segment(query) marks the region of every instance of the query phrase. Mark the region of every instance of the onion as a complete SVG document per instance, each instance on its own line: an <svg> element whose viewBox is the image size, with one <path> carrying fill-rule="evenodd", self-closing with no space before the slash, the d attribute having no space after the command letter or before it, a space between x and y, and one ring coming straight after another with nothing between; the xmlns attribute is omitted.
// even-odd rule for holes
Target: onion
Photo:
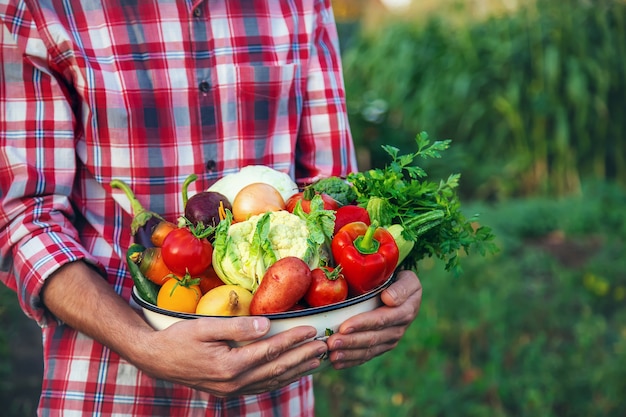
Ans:
<svg viewBox="0 0 626 417"><path fill-rule="evenodd" d="M287 201L291 196L299 191L297 185L288 174L263 165L249 165L242 168L237 172L226 175L209 187L208 191L215 191L224 195L232 205L236 196L241 189L249 184L261 182L269 184L276 188L280 193L284 201Z"/></svg>
<svg viewBox="0 0 626 417"><path fill-rule="evenodd" d="M235 197L232 206L233 218L235 222L245 221L250 217L254 215L262 214L266 212L285 210L285 202L280 192L273 186L262 182L258 182L247 185L240 190Z"/></svg>

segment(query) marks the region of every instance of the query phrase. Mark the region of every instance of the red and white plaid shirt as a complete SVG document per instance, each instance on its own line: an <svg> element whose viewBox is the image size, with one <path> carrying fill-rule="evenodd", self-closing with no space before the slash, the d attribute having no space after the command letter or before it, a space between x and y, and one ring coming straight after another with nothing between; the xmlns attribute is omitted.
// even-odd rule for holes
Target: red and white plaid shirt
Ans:
<svg viewBox="0 0 626 417"><path fill-rule="evenodd" d="M249 164L263 164L291 174L298 181L306 182L320 176L345 175L356 167L346 110L335 24L329 0L281 1L146 0L128 1L0 0L0 280L16 291L23 310L42 326L45 366L39 415L193 416L202 415L313 415L312 381L310 377L275 392L262 395L222 399L178 385L148 377L108 349L50 317L43 308L38 294L47 277L62 265L82 258L106 271L110 285L127 300L133 284L122 260L130 241L130 204L120 191L112 192L109 182L116 177L128 183L144 206L173 220L182 212L181 183L192 172L200 178L191 185L190 194L206 188L216 179Z"/></svg>

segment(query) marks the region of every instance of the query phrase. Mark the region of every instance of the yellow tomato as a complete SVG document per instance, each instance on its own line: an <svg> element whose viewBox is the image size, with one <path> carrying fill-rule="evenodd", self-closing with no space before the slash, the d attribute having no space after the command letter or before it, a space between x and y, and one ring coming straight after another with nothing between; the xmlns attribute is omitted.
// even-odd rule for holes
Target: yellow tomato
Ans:
<svg viewBox="0 0 626 417"><path fill-rule="evenodd" d="M157 297L157 306L161 308L173 311L185 313L194 313L202 294L199 285L195 284L189 284L186 279L174 278L170 278L160 287Z"/></svg>

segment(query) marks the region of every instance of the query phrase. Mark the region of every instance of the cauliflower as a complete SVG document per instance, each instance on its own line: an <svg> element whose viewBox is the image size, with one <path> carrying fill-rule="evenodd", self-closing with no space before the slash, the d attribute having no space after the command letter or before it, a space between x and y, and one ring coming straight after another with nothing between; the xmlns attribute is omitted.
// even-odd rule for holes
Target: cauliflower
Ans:
<svg viewBox="0 0 626 417"><path fill-rule="evenodd" d="M305 220L287 211L276 211L254 216L245 221L231 224L232 218L231 212L227 212L227 218L221 221L217 228L214 243L213 266L217 274L225 283L239 285L253 292L257 289L268 267L277 260L289 256L295 256L303 260L312 268L318 266L320 260L319 253L319 246L310 237L311 232Z"/></svg>

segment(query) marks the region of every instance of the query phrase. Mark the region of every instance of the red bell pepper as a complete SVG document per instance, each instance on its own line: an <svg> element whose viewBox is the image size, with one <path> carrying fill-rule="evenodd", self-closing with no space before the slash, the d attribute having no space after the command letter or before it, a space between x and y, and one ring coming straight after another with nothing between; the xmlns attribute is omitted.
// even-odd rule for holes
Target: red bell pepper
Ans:
<svg viewBox="0 0 626 417"><path fill-rule="evenodd" d="M382 284L394 272L399 256L399 250L392 235L385 229L374 224L369 226L362 222L352 222L341 228L334 237L331 243L331 248L335 262L342 267L343 273L349 286L351 296L359 295L367 292Z"/></svg>
<svg viewBox="0 0 626 417"><path fill-rule="evenodd" d="M370 217L368 211L364 208L359 206L353 205L346 205L336 209L335 224L334 232L335 234L344 226L349 223L357 221L363 222L369 225L371 224Z"/></svg>

